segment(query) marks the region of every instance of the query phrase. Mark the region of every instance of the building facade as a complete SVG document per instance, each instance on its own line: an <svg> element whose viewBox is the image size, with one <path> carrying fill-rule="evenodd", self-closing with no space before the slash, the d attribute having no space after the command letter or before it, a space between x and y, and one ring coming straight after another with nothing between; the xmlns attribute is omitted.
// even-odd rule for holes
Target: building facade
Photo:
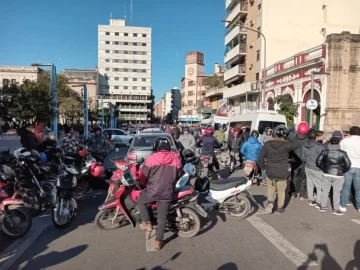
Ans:
<svg viewBox="0 0 360 270"><path fill-rule="evenodd" d="M68 82L68 86L81 95L82 94L83 86L81 85L86 85L88 93L88 97L89 103L93 104L91 105L96 105L97 101L97 97L99 92L98 84L99 78L99 74L97 69L63 69L65 70L61 73L67 78Z"/></svg>
<svg viewBox="0 0 360 270"><path fill-rule="evenodd" d="M291 0L274 0L270 1L256 0L226 0L225 5L227 14L225 26L226 30L225 42L225 56L224 60L227 70L224 75L226 85L231 88L226 95L231 106L241 107L240 114L244 108L252 109L260 106L260 94L264 91L258 81L264 78L264 65L268 66L297 53L314 47L325 42L327 35L344 31L349 31L353 33L359 33L360 18L357 11L360 7L360 1L356 0L341 1L335 0L305 0L301 1ZM259 31L266 37L266 50L263 37L258 33L253 31Z"/></svg>
<svg viewBox="0 0 360 270"><path fill-rule="evenodd" d="M42 69L38 67L26 66L0 66L0 87L1 87L6 84L12 84L21 83L26 80L35 81L37 81L38 77L39 74L44 71Z"/></svg>
<svg viewBox="0 0 360 270"><path fill-rule="evenodd" d="M154 111L155 117L160 118L162 118L162 102L160 101L156 103L155 102Z"/></svg>
<svg viewBox="0 0 360 270"><path fill-rule="evenodd" d="M204 104L210 108L211 108L211 112L212 114L216 114L217 106L219 100L223 99L223 93L225 89L226 91L226 87L206 87L205 100L206 104ZM220 81L224 81L224 76L225 68L220 66L218 63L214 63L214 74L212 75L218 76Z"/></svg>
<svg viewBox="0 0 360 270"><path fill-rule="evenodd" d="M109 25L98 25L98 60L99 82L99 93L98 100L102 98L103 102L111 102L119 106L122 118L129 121L138 121L145 122L150 120L152 108L151 71L151 37L152 33L150 27L143 27L127 26L125 20L119 20L111 19Z"/></svg>
<svg viewBox="0 0 360 270"><path fill-rule="evenodd" d="M179 116L179 114L181 107L181 92L179 88L175 87L172 89L171 90L171 117L173 121L177 121Z"/></svg>

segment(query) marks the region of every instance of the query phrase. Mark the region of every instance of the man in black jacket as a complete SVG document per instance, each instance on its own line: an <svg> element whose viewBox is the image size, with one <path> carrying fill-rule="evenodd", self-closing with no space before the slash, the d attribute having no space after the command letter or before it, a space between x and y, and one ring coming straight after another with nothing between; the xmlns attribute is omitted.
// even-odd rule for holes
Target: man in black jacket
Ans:
<svg viewBox="0 0 360 270"><path fill-rule="evenodd" d="M173 139L177 141L179 138L181 134L181 131L179 127L175 124L174 124L171 130L171 135L173 138Z"/></svg>
<svg viewBox="0 0 360 270"><path fill-rule="evenodd" d="M212 127L207 127L204 132L204 135L201 137L199 139L196 143L196 147L201 147L202 144L202 155L211 155L213 158L214 166L216 170L216 171L213 172L216 173L220 170L219 164L214 152L214 147L219 148L222 146L221 145L213 135L213 131Z"/></svg>
<svg viewBox="0 0 360 270"><path fill-rule="evenodd" d="M242 143L242 137L239 133L239 129L235 127L231 129L231 132L228 137L227 143L230 153L230 173L233 173L238 162L240 158L240 150ZM241 167L242 164L240 164ZM241 163L241 159L240 162Z"/></svg>
<svg viewBox="0 0 360 270"><path fill-rule="evenodd" d="M277 191L278 203L277 211L280 213L284 212L285 192L287 185L287 179L289 175L288 162L290 152L299 147L299 143L297 141L290 137L288 141L285 141L289 133L288 129L283 125L279 125L273 129L273 140L267 141L264 145L259 155L259 165L262 170L266 170L266 176L268 191L268 204L265 210L266 213L272 213L275 199L275 194Z"/></svg>

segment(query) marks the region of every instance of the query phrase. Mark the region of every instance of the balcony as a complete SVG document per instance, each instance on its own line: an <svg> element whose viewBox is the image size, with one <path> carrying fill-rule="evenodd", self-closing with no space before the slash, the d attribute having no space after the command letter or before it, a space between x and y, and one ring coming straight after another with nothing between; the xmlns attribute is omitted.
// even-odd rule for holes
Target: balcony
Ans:
<svg viewBox="0 0 360 270"><path fill-rule="evenodd" d="M246 44L238 44L226 54L225 59L225 64L231 64L240 59L246 56Z"/></svg>
<svg viewBox="0 0 360 270"><path fill-rule="evenodd" d="M244 35L247 34L247 29L239 26L235 26L233 29L229 29L229 30L225 37L225 45L226 45L230 44L232 40L233 40L240 34ZM246 26L245 24L244 26Z"/></svg>
<svg viewBox="0 0 360 270"><path fill-rule="evenodd" d="M229 83L229 82L233 81L238 78L246 75L246 64L239 64L229 70L225 72L224 77L224 79L225 83Z"/></svg>
<svg viewBox="0 0 360 270"><path fill-rule="evenodd" d="M246 95L247 94L254 94L259 93L259 89L256 88L258 87L254 87L258 84L256 81L247 81L249 82L242 83L232 87L225 90L224 89L223 98L233 98Z"/></svg>
<svg viewBox="0 0 360 270"><path fill-rule="evenodd" d="M123 112L141 112L143 113L148 112L152 111L145 106L135 106L127 105L123 105L121 106L120 107L120 111Z"/></svg>
<svg viewBox="0 0 360 270"><path fill-rule="evenodd" d="M226 89L229 89L226 87L222 87L224 88L211 88L206 91L205 96L206 98L222 94Z"/></svg>
<svg viewBox="0 0 360 270"><path fill-rule="evenodd" d="M240 17L240 21L241 20L246 16L247 16L248 10L248 3L246 2L239 2L230 12L226 17L226 21L228 21L233 22L236 18ZM226 27L230 24L226 23Z"/></svg>
<svg viewBox="0 0 360 270"><path fill-rule="evenodd" d="M235 3L239 1L237 0L226 0L226 9L230 9L235 5L233 4L237 4Z"/></svg>

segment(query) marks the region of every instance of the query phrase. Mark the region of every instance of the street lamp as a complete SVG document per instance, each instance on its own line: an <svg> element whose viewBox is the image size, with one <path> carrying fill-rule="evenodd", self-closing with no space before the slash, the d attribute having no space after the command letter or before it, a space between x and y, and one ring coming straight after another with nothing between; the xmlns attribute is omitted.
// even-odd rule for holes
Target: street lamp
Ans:
<svg viewBox="0 0 360 270"><path fill-rule="evenodd" d="M52 63L32 63L31 66L38 67L48 66L51 67L50 85L52 101L51 103L53 113L52 130L55 133L56 137L56 142L58 142L58 122L57 107L58 103L56 85L56 66Z"/></svg>
<svg viewBox="0 0 360 270"><path fill-rule="evenodd" d="M314 96L314 79L315 75L328 75L331 73L323 72L319 72L313 71L311 74L311 88L310 99L313 100ZM309 115L309 126L312 127L312 118L313 110L310 110Z"/></svg>
<svg viewBox="0 0 360 270"><path fill-rule="evenodd" d="M255 32L261 35L264 41L264 64L263 68L265 73L264 76L263 80L264 88L260 83L260 91L262 96L261 100L264 104L265 100L265 92L267 75L266 68L266 54L267 50L266 43L266 39L265 35L261 32L248 27L247 26L243 26L242 24L237 22L235 25L239 26L248 30L251 31ZM224 22L230 24L231 24L231 21L222 20L222 22Z"/></svg>
<svg viewBox="0 0 360 270"><path fill-rule="evenodd" d="M88 136L88 93L86 84L75 84L77 85L72 85L72 87L83 87L83 91L82 96L83 100L84 116L84 137L85 141L87 140Z"/></svg>

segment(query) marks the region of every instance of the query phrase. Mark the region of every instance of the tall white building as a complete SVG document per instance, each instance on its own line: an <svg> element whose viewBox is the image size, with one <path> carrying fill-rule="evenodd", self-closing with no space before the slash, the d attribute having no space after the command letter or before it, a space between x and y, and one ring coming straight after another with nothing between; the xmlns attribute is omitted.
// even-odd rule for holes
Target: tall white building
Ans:
<svg viewBox="0 0 360 270"><path fill-rule="evenodd" d="M171 112L172 98L171 91L169 91L164 94L165 104L165 116Z"/></svg>
<svg viewBox="0 0 360 270"><path fill-rule="evenodd" d="M98 25L98 60L99 82L99 94L98 99L100 100L102 95L103 102L111 102L119 106L120 112L120 117L129 121L150 121L152 101L151 80L151 28L145 27L126 26L125 20L110 19L110 25Z"/></svg>

